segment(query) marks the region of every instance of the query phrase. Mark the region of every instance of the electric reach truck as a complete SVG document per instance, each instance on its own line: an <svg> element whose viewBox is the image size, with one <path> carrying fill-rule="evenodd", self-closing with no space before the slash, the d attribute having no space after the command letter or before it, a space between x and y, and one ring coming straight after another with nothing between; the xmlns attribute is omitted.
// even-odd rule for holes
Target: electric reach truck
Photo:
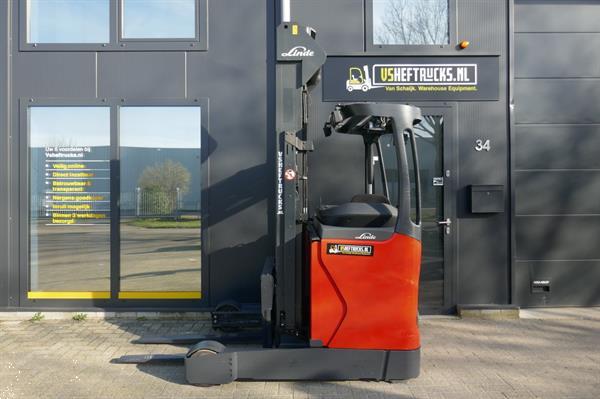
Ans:
<svg viewBox="0 0 600 399"><path fill-rule="evenodd" d="M123 356L117 361L128 363L145 363L164 360L184 360L187 381L192 384L205 385L223 384L238 380L400 380L417 377L420 369L420 344L417 309L421 248L420 197L417 153L413 128L421 119L420 109L409 105L393 104L357 103L335 106L324 128L326 136L333 133L354 135L364 143L365 189L345 203L321 207L314 212L309 209L308 193L310 178L307 161L313 145L307 136L310 91L318 81L326 56L317 43L313 29L284 21L277 30L275 178L274 182L275 244L273 256L267 259L260 277L261 291L262 346L226 346L232 343L243 343L249 337L243 334L225 335L221 337L185 337L144 341L148 343L173 343L198 342L180 356L162 355ZM388 182L380 137L392 135L395 155L395 182ZM393 183L396 195L391 199L389 186ZM379 157L379 170L374 167L374 155ZM380 180L380 193L376 193L376 175Z"/></svg>

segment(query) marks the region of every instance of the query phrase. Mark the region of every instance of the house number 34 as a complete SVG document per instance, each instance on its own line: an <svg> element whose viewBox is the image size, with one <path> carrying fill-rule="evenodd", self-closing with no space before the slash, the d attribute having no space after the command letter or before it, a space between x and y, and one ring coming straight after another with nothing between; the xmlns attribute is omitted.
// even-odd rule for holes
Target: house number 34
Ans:
<svg viewBox="0 0 600 399"><path fill-rule="evenodd" d="M475 142L475 150L479 152L483 151L487 151L489 152L491 148L491 143L489 139L484 140L482 139L477 139Z"/></svg>

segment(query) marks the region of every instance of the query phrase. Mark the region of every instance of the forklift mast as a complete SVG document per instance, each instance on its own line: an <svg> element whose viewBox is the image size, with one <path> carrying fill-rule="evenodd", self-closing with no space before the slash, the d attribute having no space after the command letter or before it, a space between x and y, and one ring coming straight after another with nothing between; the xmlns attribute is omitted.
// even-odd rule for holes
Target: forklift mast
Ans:
<svg viewBox="0 0 600 399"><path fill-rule="evenodd" d="M313 149L313 144L307 138L307 130L309 106L309 94L320 78L320 70L326 59L326 55L315 39L316 33L314 29L284 20L277 29L276 100L275 196L275 249L274 258L267 260L261 279L261 298L263 318L272 332L274 344L279 344L280 335L302 336L306 334L306 294L305 279L307 255L303 249L304 235L304 225L308 218L307 153Z"/></svg>

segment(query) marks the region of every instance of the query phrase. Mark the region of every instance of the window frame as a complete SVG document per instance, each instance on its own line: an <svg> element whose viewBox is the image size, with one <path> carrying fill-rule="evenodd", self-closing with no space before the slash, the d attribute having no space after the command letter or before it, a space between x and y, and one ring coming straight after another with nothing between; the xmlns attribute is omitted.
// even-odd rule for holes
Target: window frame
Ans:
<svg viewBox="0 0 600 399"><path fill-rule="evenodd" d="M32 291L31 254L31 211L32 207L31 200L31 150L30 146L31 140L31 125L30 112L31 108L69 108L73 107L90 108L106 108L109 112L108 116L109 128L109 163L110 167L109 176L112 180L113 175L112 148L113 144L112 129L112 108L109 104L95 101L80 101L62 104L56 104L53 102L38 102L30 100L21 102L26 104L24 109L22 109L21 118L24 134L19 135L25 139L25 163L21 165L21 171L26 178L23 189L26 190L26 194L21 198L20 204L26 204L24 212L23 222L25 226L21 231L25 231L26 235L24 248L26 253L23 254L26 265L27 282L25 293L28 299L35 299L28 296L32 293L39 293L56 292L42 290ZM109 261L108 270L109 284L107 290L94 291L80 290L73 289L67 292L76 292L85 293L93 299L103 298L110 293L112 266L112 232L113 204L111 179L109 180L110 196L110 202L109 206L110 214L110 219L108 225L108 239Z"/></svg>
<svg viewBox="0 0 600 399"><path fill-rule="evenodd" d="M209 130L210 107L208 98L199 97L186 99L133 99L111 98L86 99L44 98L19 98L19 162L19 200L23 205L18 212L19 222L19 302L24 307L70 308L75 307L88 308L101 307L114 309L139 308L192 309L209 309L211 295L209 282L211 266L210 259L210 246L209 197L210 145ZM200 299L171 298L119 299L120 283L120 216L119 208L120 184L120 164L119 141L120 135L119 108L125 106L195 106L201 108L201 169L200 173L202 190L200 215L203 221L201 225L201 266ZM30 163L29 148L30 140L29 107L71 107L96 106L110 108L111 208L110 233L110 298L28 298L31 287L30 252Z"/></svg>
<svg viewBox="0 0 600 399"><path fill-rule="evenodd" d="M454 54L458 47L457 40L457 7L456 0L448 0L448 18L449 40L448 44L419 45L397 44L374 44L374 23L373 19L374 9L374 0L365 0L365 50L370 53L402 54L405 55L409 54L414 55L439 55L445 53L450 53Z"/></svg>
<svg viewBox="0 0 600 399"><path fill-rule="evenodd" d="M28 43L28 33L29 23L27 1L19 1L18 13L19 23L19 50L23 52L32 51L95 51L99 52L116 51L208 51L208 0L194 0L196 4L195 27L196 34L194 38L164 38L144 38L126 39L122 38L123 11L123 0L107 0L109 4L109 30L110 38L108 43Z"/></svg>
<svg viewBox="0 0 600 399"><path fill-rule="evenodd" d="M116 238L115 249L117 259L111 259L112 263L117 263L120 268L113 278L119 282L114 281L111 274L111 283L116 285L117 294L116 299L121 300L129 300L133 297L143 301L154 298L162 300L173 300L169 293L175 292L193 294L190 298L197 301L205 299L208 288L208 270L207 243L208 232L207 225L208 204L206 192L208 176L208 161L205 136L205 120L208 116L208 99L180 100L167 100L161 101L145 99L143 100L120 100L114 109L116 121L114 142L118 167L117 178L114 186L111 191L117 194L119 202L116 213L117 217L111 220L114 224ZM200 107L200 189L202 193L200 199L200 215L201 219L200 232L201 251L200 256L200 291L167 291L145 290L130 290L122 289L122 268L121 233L122 223L120 211L121 187L121 114L123 108L136 108L159 107L163 108L174 107ZM199 294L199 298L193 297L195 293Z"/></svg>

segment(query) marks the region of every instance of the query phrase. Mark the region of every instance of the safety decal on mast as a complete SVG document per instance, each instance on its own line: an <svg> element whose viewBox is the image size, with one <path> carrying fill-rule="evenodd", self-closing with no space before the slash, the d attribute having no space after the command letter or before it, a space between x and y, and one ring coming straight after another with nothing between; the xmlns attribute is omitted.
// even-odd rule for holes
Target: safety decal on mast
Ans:
<svg viewBox="0 0 600 399"><path fill-rule="evenodd" d="M284 215L283 206L283 163L284 165L283 156L283 152L279 150L277 158L277 200L276 198L277 206L277 210L276 215Z"/></svg>

